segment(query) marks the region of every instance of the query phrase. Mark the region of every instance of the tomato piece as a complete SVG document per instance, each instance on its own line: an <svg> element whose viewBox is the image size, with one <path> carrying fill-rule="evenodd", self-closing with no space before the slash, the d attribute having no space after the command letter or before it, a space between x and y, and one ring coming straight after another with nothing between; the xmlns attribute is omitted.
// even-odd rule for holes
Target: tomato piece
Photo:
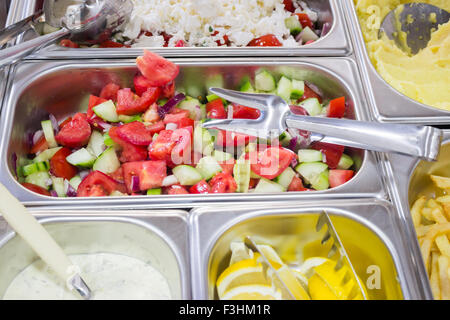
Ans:
<svg viewBox="0 0 450 320"><path fill-rule="evenodd" d="M293 12L291 13L295 12L295 8L293 4L292 0L283 0L283 3L286 11Z"/></svg>
<svg viewBox="0 0 450 320"><path fill-rule="evenodd" d="M103 88L100 94L100 98L108 100L111 100L115 102L117 101L117 94L120 89L120 86L114 83L109 83Z"/></svg>
<svg viewBox="0 0 450 320"><path fill-rule="evenodd" d="M159 188L161 187L164 179L167 175L167 169L165 161L141 161L139 162L132 162L124 163L123 168L125 183L128 193L133 193L134 191L132 188L132 182L133 176L137 176L139 179L139 187L140 191L146 191L150 189Z"/></svg>
<svg viewBox="0 0 450 320"><path fill-rule="evenodd" d="M56 140L60 145L71 148L79 148L85 146L88 142L92 132L90 124L88 123L86 114L82 113L77 113L73 118L70 123L64 126L60 131L55 137Z"/></svg>
<svg viewBox="0 0 450 320"><path fill-rule="evenodd" d="M308 27L312 29L313 29L313 24L309 17L306 13L295 13L295 14L298 18L303 28Z"/></svg>
<svg viewBox="0 0 450 320"><path fill-rule="evenodd" d="M232 176L228 173L219 173L211 179L209 183L210 183L211 189L211 193L233 193L237 190L237 186L236 182Z"/></svg>
<svg viewBox="0 0 450 320"><path fill-rule="evenodd" d="M164 188L163 193L165 194L172 195L189 194L189 193L185 187L178 185L174 185L167 188Z"/></svg>
<svg viewBox="0 0 450 320"><path fill-rule="evenodd" d="M222 168L222 172L226 172L230 174L233 174L234 164L235 166L235 160L233 159L231 159L226 161L220 162L219 163L219 164Z"/></svg>
<svg viewBox="0 0 450 320"><path fill-rule="evenodd" d="M112 127L109 131L109 135L114 142L121 146L122 150L119 159L122 162L138 161L142 161L147 159L147 149L141 146L137 146L127 142L120 138L118 134L118 127Z"/></svg>
<svg viewBox="0 0 450 320"><path fill-rule="evenodd" d="M333 188L337 187L351 180L354 175L355 172L352 170L330 170L329 173L329 179L330 187Z"/></svg>
<svg viewBox="0 0 450 320"><path fill-rule="evenodd" d="M327 117L334 118L343 118L346 110L345 97L339 97L341 98L334 99L330 101L327 111Z"/></svg>
<svg viewBox="0 0 450 320"><path fill-rule="evenodd" d="M337 145L326 143L318 142L311 144L311 148L317 150L321 151L324 155L325 159L325 161L328 165L330 169L336 169L341 158L344 152L345 148L344 146Z"/></svg>
<svg viewBox="0 0 450 320"><path fill-rule="evenodd" d="M247 46L252 47L258 47L277 46L282 46L282 44L275 35L271 34L269 34L254 39L250 41L247 45Z"/></svg>
<svg viewBox="0 0 450 320"><path fill-rule="evenodd" d="M134 115L145 112L148 108L151 105L157 101L159 97L161 92L161 88L155 88L151 87L146 90L141 97L138 96L133 93L130 88L122 89L118 91L117 98L117 104L116 108L118 114L123 115Z"/></svg>
<svg viewBox="0 0 450 320"><path fill-rule="evenodd" d="M146 92L148 88L152 88L153 87L150 82L147 78L141 75L136 75L138 76L135 76L133 81L136 94L140 96L141 96Z"/></svg>
<svg viewBox="0 0 450 320"><path fill-rule="evenodd" d="M50 160L50 171L54 176L62 178L69 180L73 178L78 172L77 168L66 161L67 156L68 156L73 152L68 148L61 148Z"/></svg>
<svg viewBox="0 0 450 320"><path fill-rule="evenodd" d="M119 43L111 40L108 40L101 43L99 44L100 48L114 48L131 47L124 44Z"/></svg>
<svg viewBox="0 0 450 320"><path fill-rule="evenodd" d="M156 54L147 50L144 50L144 56L138 57L136 61L138 68L141 72L149 81L152 86L157 87L165 85L175 80L179 73L179 66Z"/></svg>
<svg viewBox="0 0 450 320"><path fill-rule="evenodd" d="M251 178L249 184L249 189L254 189L257 185L259 183L260 179L257 179Z"/></svg>
<svg viewBox="0 0 450 320"><path fill-rule="evenodd" d="M235 104L233 104L233 118L236 119L258 119L260 116L261 112L257 109L244 106Z"/></svg>
<svg viewBox="0 0 450 320"><path fill-rule="evenodd" d="M303 101L310 98L317 98L321 104L322 102L322 97L312 89L305 83L304 89L304 93L302 97L301 96L300 101Z"/></svg>
<svg viewBox="0 0 450 320"><path fill-rule="evenodd" d="M198 183L190 188L189 191L192 194L207 194L209 193L211 189L209 185L206 181L207 180L203 180Z"/></svg>
<svg viewBox="0 0 450 320"><path fill-rule="evenodd" d="M80 184L77 191L77 196L80 197L109 196L114 190L124 191L116 181L107 175L99 171L94 171L87 175Z"/></svg>
<svg viewBox="0 0 450 320"><path fill-rule="evenodd" d="M155 103L151 105L143 115L142 118L144 122L151 123L161 120L158 112L158 105Z"/></svg>
<svg viewBox="0 0 450 320"><path fill-rule="evenodd" d="M72 121L72 117L69 117L61 123L59 125L59 129L62 129L64 126Z"/></svg>
<svg viewBox="0 0 450 320"><path fill-rule="evenodd" d="M169 99L173 97L175 94L175 82L173 81L161 87L162 92L161 93L161 98L165 98Z"/></svg>
<svg viewBox="0 0 450 320"><path fill-rule="evenodd" d="M94 107L108 101L107 99L102 98L92 95L90 95L88 104L87 117L88 122L95 127L98 127L98 123L105 122L101 118L96 115L93 110Z"/></svg>
<svg viewBox="0 0 450 320"><path fill-rule="evenodd" d="M166 115L164 119L164 124L173 123L177 125L177 128L182 128L192 126L193 128L194 124L194 120L190 119L189 116L189 111L187 110L176 109L176 111Z"/></svg>
<svg viewBox="0 0 450 320"><path fill-rule="evenodd" d="M159 121L151 125L147 126L147 130L152 134L152 136L156 133L158 133L164 130L165 130L165 126L163 121Z"/></svg>
<svg viewBox="0 0 450 320"><path fill-rule="evenodd" d="M153 160L162 160L166 161L169 167L182 164L190 164L191 160L192 140L192 135L191 131L185 128L181 128L174 131L166 130L161 131L156 139L149 145L149 157Z"/></svg>
<svg viewBox="0 0 450 320"><path fill-rule="evenodd" d="M171 161L171 153L175 145L175 141L172 141L172 137L173 131L169 130L162 130L159 134L155 140L153 140L149 147L149 158L152 160L164 160L168 163L172 162Z"/></svg>
<svg viewBox="0 0 450 320"><path fill-rule="evenodd" d="M122 125L117 129L117 135L123 140L134 145L143 146L147 146L151 143L153 135L151 131L147 130L146 126L141 122L135 121L130 123Z"/></svg>
<svg viewBox="0 0 450 320"><path fill-rule="evenodd" d="M300 106L294 105L290 105L290 109L294 114L299 115L309 115L308 111L302 107Z"/></svg>
<svg viewBox="0 0 450 320"><path fill-rule="evenodd" d="M251 167L252 171L258 175L267 179L271 180L280 175L290 164L295 157L295 153L287 149L274 147L269 147L264 150L257 150L249 153L245 156L250 159Z"/></svg>
<svg viewBox="0 0 450 320"><path fill-rule="evenodd" d="M41 152L49 148L48 144L45 138L45 136L42 136L36 143L32 148L30 151L31 154L36 154L39 152Z"/></svg>
<svg viewBox="0 0 450 320"><path fill-rule="evenodd" d="M178 40L175 45L175 47L187 47L187 43L183 40Z"/></svg>
<svg viewBox="0 0 450 320"><path fill-rule="evenodd" d="M45 196L51 196L51 193L47 190L46 189L34 184L28 183L22 183L22 187L23 186L29 190Z"/></svg>
<svg viewBox="0 0 450 320"><path fill-rule="evenodd" d="M115 180L119 183L124 183L124 176L123 167L121 167L114 172L109 174L109 176Z"/></svg>
<svg viewBox="0 0 450 320"><path fill-rule="evenodd" d="M60 46L66 47L69 48L79 48L79 45L76 43L68 39L64 39L60 41Z"/></svg>
<svg viewBox="0 0 450 320"><path fill-rule="evenodd" d="M305 191L307 190L303 185L302 179L296 176L295 176L292 181L288 187L288 191L291 192Z"/></svg>
<svg viewBox="0 0 450 320"><path fill-rule="evenodd" d="M225 119L227 118L227 114L224 107L223 102L221 99L216 99L206 104L206 106L207 118L214 119Z"/></svg>
<svg viewBox="0 0 450 320"><path fill-rule="evenodd" d="M227 46L231 44L231 43L228 36L226 35L224 35L222 40L216 40L217 45L220 46L225 46L225 45ZM219 33L217 30L215 31L211 34L211 36L215 36Z"/></svg>
<svg viewBox="0 0 450 320"><path fill-rule="evenodd" d="M247 145L250 142L256 141L256 137L251 136L234 132L219 130L216 138L216 142L218 146L227 147L235 147Z"/></svg>

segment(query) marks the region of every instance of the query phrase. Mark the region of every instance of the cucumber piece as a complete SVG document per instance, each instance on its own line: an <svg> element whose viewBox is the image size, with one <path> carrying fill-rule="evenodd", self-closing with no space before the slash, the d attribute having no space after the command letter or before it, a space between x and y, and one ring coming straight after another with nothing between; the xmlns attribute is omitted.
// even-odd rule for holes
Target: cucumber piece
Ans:
<svg viewBox="0 0 450 320"><path fill-rule="evenodd" d="M113 191L110 195L110 197L121 197L128 196L128 194L120 192L121 191L114 190L116 191Z"/></svg>
<svg viewBox="0 0 450 320"><path fill-rule="evenodd" d="M319 162L323 161L323 155L321 151L315 150L303 149L298 151L299 162L301 163L314 162Z"/></svg>
<svg viewBox="0 0 450 320"><path fill-rule="evenodd" d="M116 111L116 107L113 102L114 101L110 100L94 107L93 110L95 114L104 120L110 122L119 122L119 118L117 113Z"/></svg>
<svg viewBox="0 0 450 320"><path fill-rule="evenodd" d="M291 139L292 141L292 136L287 132L283 132L283 133L279 138L280 142L283 147L288 147L290 143Z"/></svg>
<svg viewBox="0 0 450 320"><path fill-rule="evenodd" d="M162 194L162 190L161 188L157 188L155 189L151 189L147 191L147 195L160 195Z"/></svg>
<svg viewBox="0 0 450 320"><path fill-rule="evenodd" d="M233 155L229 153L223 152L218 150L214 150L213 152L213 156L216 160L220 162L224 162L229 160L233 158Z"/></svg>
<svg viewBox="0 0 450 320"><path fill-rule="evenodd" d="M55 139L54 133L54 129L51 121L49 120L44 120L46 121L42 121L41 124L45 138L48 144L49 148L54 148L58 147L58 145Z"/></svg>
<svg viewBox="0 0 450 320"><path fill-rule="evenodd" d="M97 157L101 155L104 151L106 146L105 147L105 143L103 135L99 132L94 130L91 135L87 148L89 151Z"/></svg>
<svg viewBox="0 0 450 320"><path fill-rule="evenodd" d="M49 161L42 161L44 162L40 162L36 163L36 164L38 171L49 171L50 169L50 165Z"/></svg>
<svg viewBox="0 0 450 320"><path fill-rule="evenodd" d="M304 81L295 80L296 79L292 80L292 84L291 99L297 100L301 98L304 94L305 82L304 84Z"/></svg>
<svg viewBox="0 0 450 320"><path fill-rule="evenodd" d="M283 76L282 76L278 83L277 91L277 95L284 99L285 101L289 102L291 96L292 88L293 90L291 80Z"/></svg>
<svg viewBox="0 0 450 320"><path fill-rule="evenodd" d="M204 129L201 125L197 125L194 130L193 141L194 139L194 151L201 153L207 156L211 155L214 150L214 140L208 130Z"/></svg>
<svg viewBox="0 0 450 320"><path fill-rule="evenodd" d="M58 197L66 197L66 195L64 185L64 180L63 178L53 177L52 176L53 188L56 192L58 195Z"/></svg>
<svg viewBox="0 0 450 320"><path fill-rule="evenodd" d="M118 115L118 121L124 123L129 123L137 121L142 122L143 122L142 116L140 115L129 116L125 115Z"/></svg>
<svg viewBox="0 0 450 320"><path fill-rule="evenodd" d="M37 163L50 160L62 147L57 147L55 148L47 149L43 151L37 156L33 159L33 162Z"/></svg>
<svg viewBox="0 0 450 320"><path fill-rule="evenodd" d="M221 98L218 96L214 94L210 94L212 95L208 95L206 98L208 102L210 102L214 101L218 99L221 99L224 104L224 106L227 102L226 100Z"/></svg>
<svg viewBox="0 0 450 320"><path fill-rule="evenodd" d="M66 161L75 166L78 166L87 168L91 168L93 165L96 159L95 155L94 155L89 151L85 148L82 148L68 156L66 159Z"/></svg>
<svg viewBox="0 0 450 320"><path fill-rule="evenodd" d="M271 193L286 192L286 188L279 184L275 182L262 178L259 182L254 191L254 193Z"/></svg>
<svg viewBox="0 0 450 320"><path fill-rule="evenodd" d="M290 30L291 35L295 36L299 34L303 29L301 24L297 16L295 15L293 15L288 18L285 19L285 23L286 27Z"/></svg>
<svg viewBox="0 0 450 320"><path fill-rule="evenodd" d="M345 154L343 154L338 164L338 169L342 170L346 170L350 169L353 165L354 163L353 159L349 156Z"/></svg>
<svg viewBox="0 0 450 320"><path fill-rule="evenodd" d="M315 116L320 115L322 111L322 107L318 99L316 98L309 98L302 102L301 102L300 106L304 108L308 112L310 116Z"/></svg>
<svg viewBox="0 0 450 320"><path fill-rule="evenodd" d="M44 161L42 162L38 162L26 165L22 167L21 171L23 175L24 176L28 176L37 172L45 172L49 171L50 167L50 165L48 161Z"/></svg>
<svg viewBox="0 0 450 320"><path fill-rule="evenodd" d="M262 70L262 71L255 75L255 86L256 90L260 90L263 91L268 92L272 91L276 89L276 83L274 78L268 71L264 70Z"/></svg>
<svg viewBox="0 0 450 320"><path fill-rule="evenodd" d="M258 175L252 171L251 170L250 177L252 179L261 179L261 176Z"/></svg>
<svg viewBox="0 0 450 320"><path fill-rule="evenodd" d="M176 167L172 170L174 174L182 186L192 186L203 180L203 176L201 175L199 171L192 167L187 165L181 165Z"/></svg>
<svg viewBox="0 0 450 320"><path fill-rule="evenodd" d="M212 75L207 78L205 84L207 92L211 94L211 93L209 90L209 89L214 87L219 88L223 88L224 86L224 79L222 75L223 74L218 73L213 75Z"/></svg>
<svg viewBox="0 0 450 320"><path fill-rule="evenodd" d="M97 170L102 172L106 174L115 172L115 171L119 169L120 165L120 163L115 150L113 147L110 147L100 155L93 165L93 170Z"/></svg>
<svg viewBox="0 0 450 320"><path fill-rule="evenodd" d="M198 119L198 108L202 105L201 103L198 99L190 98L192 97L187 97L186 99L181 102L178 106L178 108L184 110L188 110L190 114L190 118L193 119Z"/></svg>
<svg viewBox="0 0 450 320"><path fill-rule="evenodd" d="M78 176L74 176L69 182L70 185L76 190L78 190L78 186L80 185L82 181L81 177L77 175Z"/></svg>
<svg viewBox="0 0 450 320"><path fill-rule="evenodd" d="M309 41L315 41L319 39L319 36L308 26L303 29L301 37L304 44L305 43Z"/></svg>
<svg viewBox="0 0 450 320"><path fill-rule="evenodd" d="M315 177L313 179L311 182L311 187L316 190L320 191L321 190L327 190L329 187L329 170L325 170Z"/></svg>
<svg viewBox="0 0 450 320"><path fill-rule="evenodd" d="M322 162L307 162L309 163L304 163L297 165L295 169L306 181L307 182L311 184L313 180L323 172L328 169L328 165Z"/></svg>
<svg viewBox="0 0 450 320"><path fill-rule="evenodd" d="M205 92L204 91L199 85L195 84L189 84L186 88L186 94L189 96L197 98L202 97L203 97Z"/></svg>
<svg viewBox="0 0 450 320"><path fill-rule="evenodd" d="M215 175L220 172L222 172L222 168L218 162L214 157L208 156L201 159L200 159L196 167L196 168L205 180L209 180L210 179Z"/></svg>
<svg viewBox="0 0 450 320"><path fill-rule="evenodd" d="M237 185L237 189L236 192L241 193L247 193L249 189L250 180L251 176L251 172L250 161L246 160L242 158L237 160L233 170L234 179L235 179Z"/></svg>
<svg viewBox="0 0 450 320"><path fill-rule="evenodd" d="M255 91L249 79L248 78L244 80L240 87L240 90L241 92L254 93Z"/></svg>
<svg viewBox="0 0 450 320"><path fill-rule="evenodd" d="M49 189L49 185L50 175L49 176L48 172L36 172L26 177L25 180L26 183L30 183L41 187L48 190Z"/></svg>
<svg viewBox="0 0 450 320"><path fill-rule="evenodd" d="M290 167L289 166L286 170L273 180L275 182L287 189L291 183L296 174L294 170Z"/></svg>
<svg viewBox="0 0 450 320"><path fill-rule="evenodd" d="M111 147L116 145L116 144L113 140L109 135L110 134L106 133L103 136L103 142L106 147Z"/></svg>

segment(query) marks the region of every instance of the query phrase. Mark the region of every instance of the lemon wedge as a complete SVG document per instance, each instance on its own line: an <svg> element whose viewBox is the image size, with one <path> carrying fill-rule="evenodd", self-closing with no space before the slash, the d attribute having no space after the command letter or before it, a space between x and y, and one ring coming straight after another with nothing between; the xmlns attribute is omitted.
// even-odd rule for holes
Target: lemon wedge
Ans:
<svg viewBox="0 0 450 320"><path fill-rule="evenodd" d="M230 245L230 249L232 253L230 261L230 266L240 261L244 260L253 259L254 253L253 255L253 251L249 250L245 245L243 242L232 242Z"/></svg>
<svg viewBox="0 0 450 320"><path fill-rule="evenodd" d="M246 285L244 286L239 286L232 289L226 292L222 298L222 300L281 300L281 293L273 289L272 286L266 285Z"/></svg>
<svg viewBox="0 0 450 320"><path fill-rule="evenodd" d="M328 259L320 257L312 257L314 258L309 258L305 260L298 270L301 274L305 275L308 279L312 277L314 273L314 268L328 261Z"/></svg>

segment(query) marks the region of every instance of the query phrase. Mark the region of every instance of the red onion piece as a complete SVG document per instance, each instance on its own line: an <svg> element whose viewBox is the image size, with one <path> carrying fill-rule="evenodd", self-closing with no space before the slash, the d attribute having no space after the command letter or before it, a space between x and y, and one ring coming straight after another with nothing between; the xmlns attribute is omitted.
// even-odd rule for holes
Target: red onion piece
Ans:
<svg viewBox="0 0 450 320"><path fill-rule="evenodd" d="M294 168L298 165L298 161L297 158L294 157L293 160L292 160L290 165L292 165L290 166Z"/></svg>
<svg viewBox="0 0 450 320"><path fill-rule="evenodd" d="M293 151L295 151L295 150L297 146L298 140L298 136L296 136L291 139L287 148Z"/></svg>
<svg viewBox="0 0 450 320"><path fill-rule="evenodd" d="M35 132L32 137L32 146L33 146L40 140L43 135L43 131L41 130L39 130Z"/></svg>
<svg viewBox="0 0 450 320"><path fill-rule="evenodd" d="M325 22L323 25L321 33L321 35L319 36L323 37L327 35L331 29L332 28L332 24L328 22Z"/></svg>
<svg viewBox="0 0 450 320"><path fill-rule="evenodd" d="M56 118L53 114L49 114L49 118L52 124L52 126L54 130L54 131L56 135L59 131L59 126L58 122Z"/></svg>
<svg viewBox="0 0 450 320"><path fill-rule="evenodd" d="M137 192L141 191L140 188L140 180L138 176L132 176L131 184L131 188L132 192Z"/></svg>
<svg viewBox="0 0 450 320"><path fill-rule="evenodd" d="M16 176L16 178L20 176L19 175L17 171L17 162L18 158L16 153L13 153L11 157L12 161L12 163L13 171Z"/></svg>
<svg viewBox="0 0 450 320"><path fill-rule="evenodd" d="M165 105L161 106L158 107L158 113L161 118L164 118L166 114L170 113L175 106L186 98L186 97L183 93L179 93L168 101Z"/></svg>
<svg viewBox="0 0 450 320"><path fill-rule="evenodd" d="M55 190L51 190L50 193L52 197L59 197L56 191Z"/></svg>
<svg viewBox="0 0 450 320"><path fill-rule="evenodd" d="M65 192L68 197L75 197L77 196L77 192L76 191L72 186L67 180L64 180L64 186Z"/></svg>
<svg viewBox="0 0 450 320"><path fill-rule="evenodd" d="M90 171L88 170L83 170L85 171L81 171L79 174L80 177L83 181L84 179L84 178L90 174Z"/></svg>

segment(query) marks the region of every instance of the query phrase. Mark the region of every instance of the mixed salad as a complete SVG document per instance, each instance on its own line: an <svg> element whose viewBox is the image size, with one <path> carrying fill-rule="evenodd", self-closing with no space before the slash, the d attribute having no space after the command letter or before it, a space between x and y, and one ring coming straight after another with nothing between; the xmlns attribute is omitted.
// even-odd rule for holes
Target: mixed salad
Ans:
<svg viewBox="0 0 450 320"><path fill-rule="evenodd" d="M191 96L175 88L175 80L179 72L179 66L149 51L145 51L145 55L136 59L139 72L134 78L134 88L122 88L114 83L107 84L98 96L91 95L85 112L76 114L60 122L52 115L41 123L42 129L28 137L30 146L28 158L13 158L19 182L25 187L42 195L58 197L76 197L178 194L233 193L272 193L276 192L324 190L344 184L353 177L358 160L347 155L343 146L320 143L308 144L308 133L289 130L270 142L246 135L218 130L207 130L201 127L202 121L231 117L239 119L257 119L260 115L259 110L229 103L214 95ZM239 89L248 92L267 92L279 95L291 103L292 112L314 116L344 117L347 108L344 96L327 102L312 84L282 76L278 78L265 69L257 70L254 79L244 78ZM215 82L224 85L221 75L215 75Z"/></svg>

